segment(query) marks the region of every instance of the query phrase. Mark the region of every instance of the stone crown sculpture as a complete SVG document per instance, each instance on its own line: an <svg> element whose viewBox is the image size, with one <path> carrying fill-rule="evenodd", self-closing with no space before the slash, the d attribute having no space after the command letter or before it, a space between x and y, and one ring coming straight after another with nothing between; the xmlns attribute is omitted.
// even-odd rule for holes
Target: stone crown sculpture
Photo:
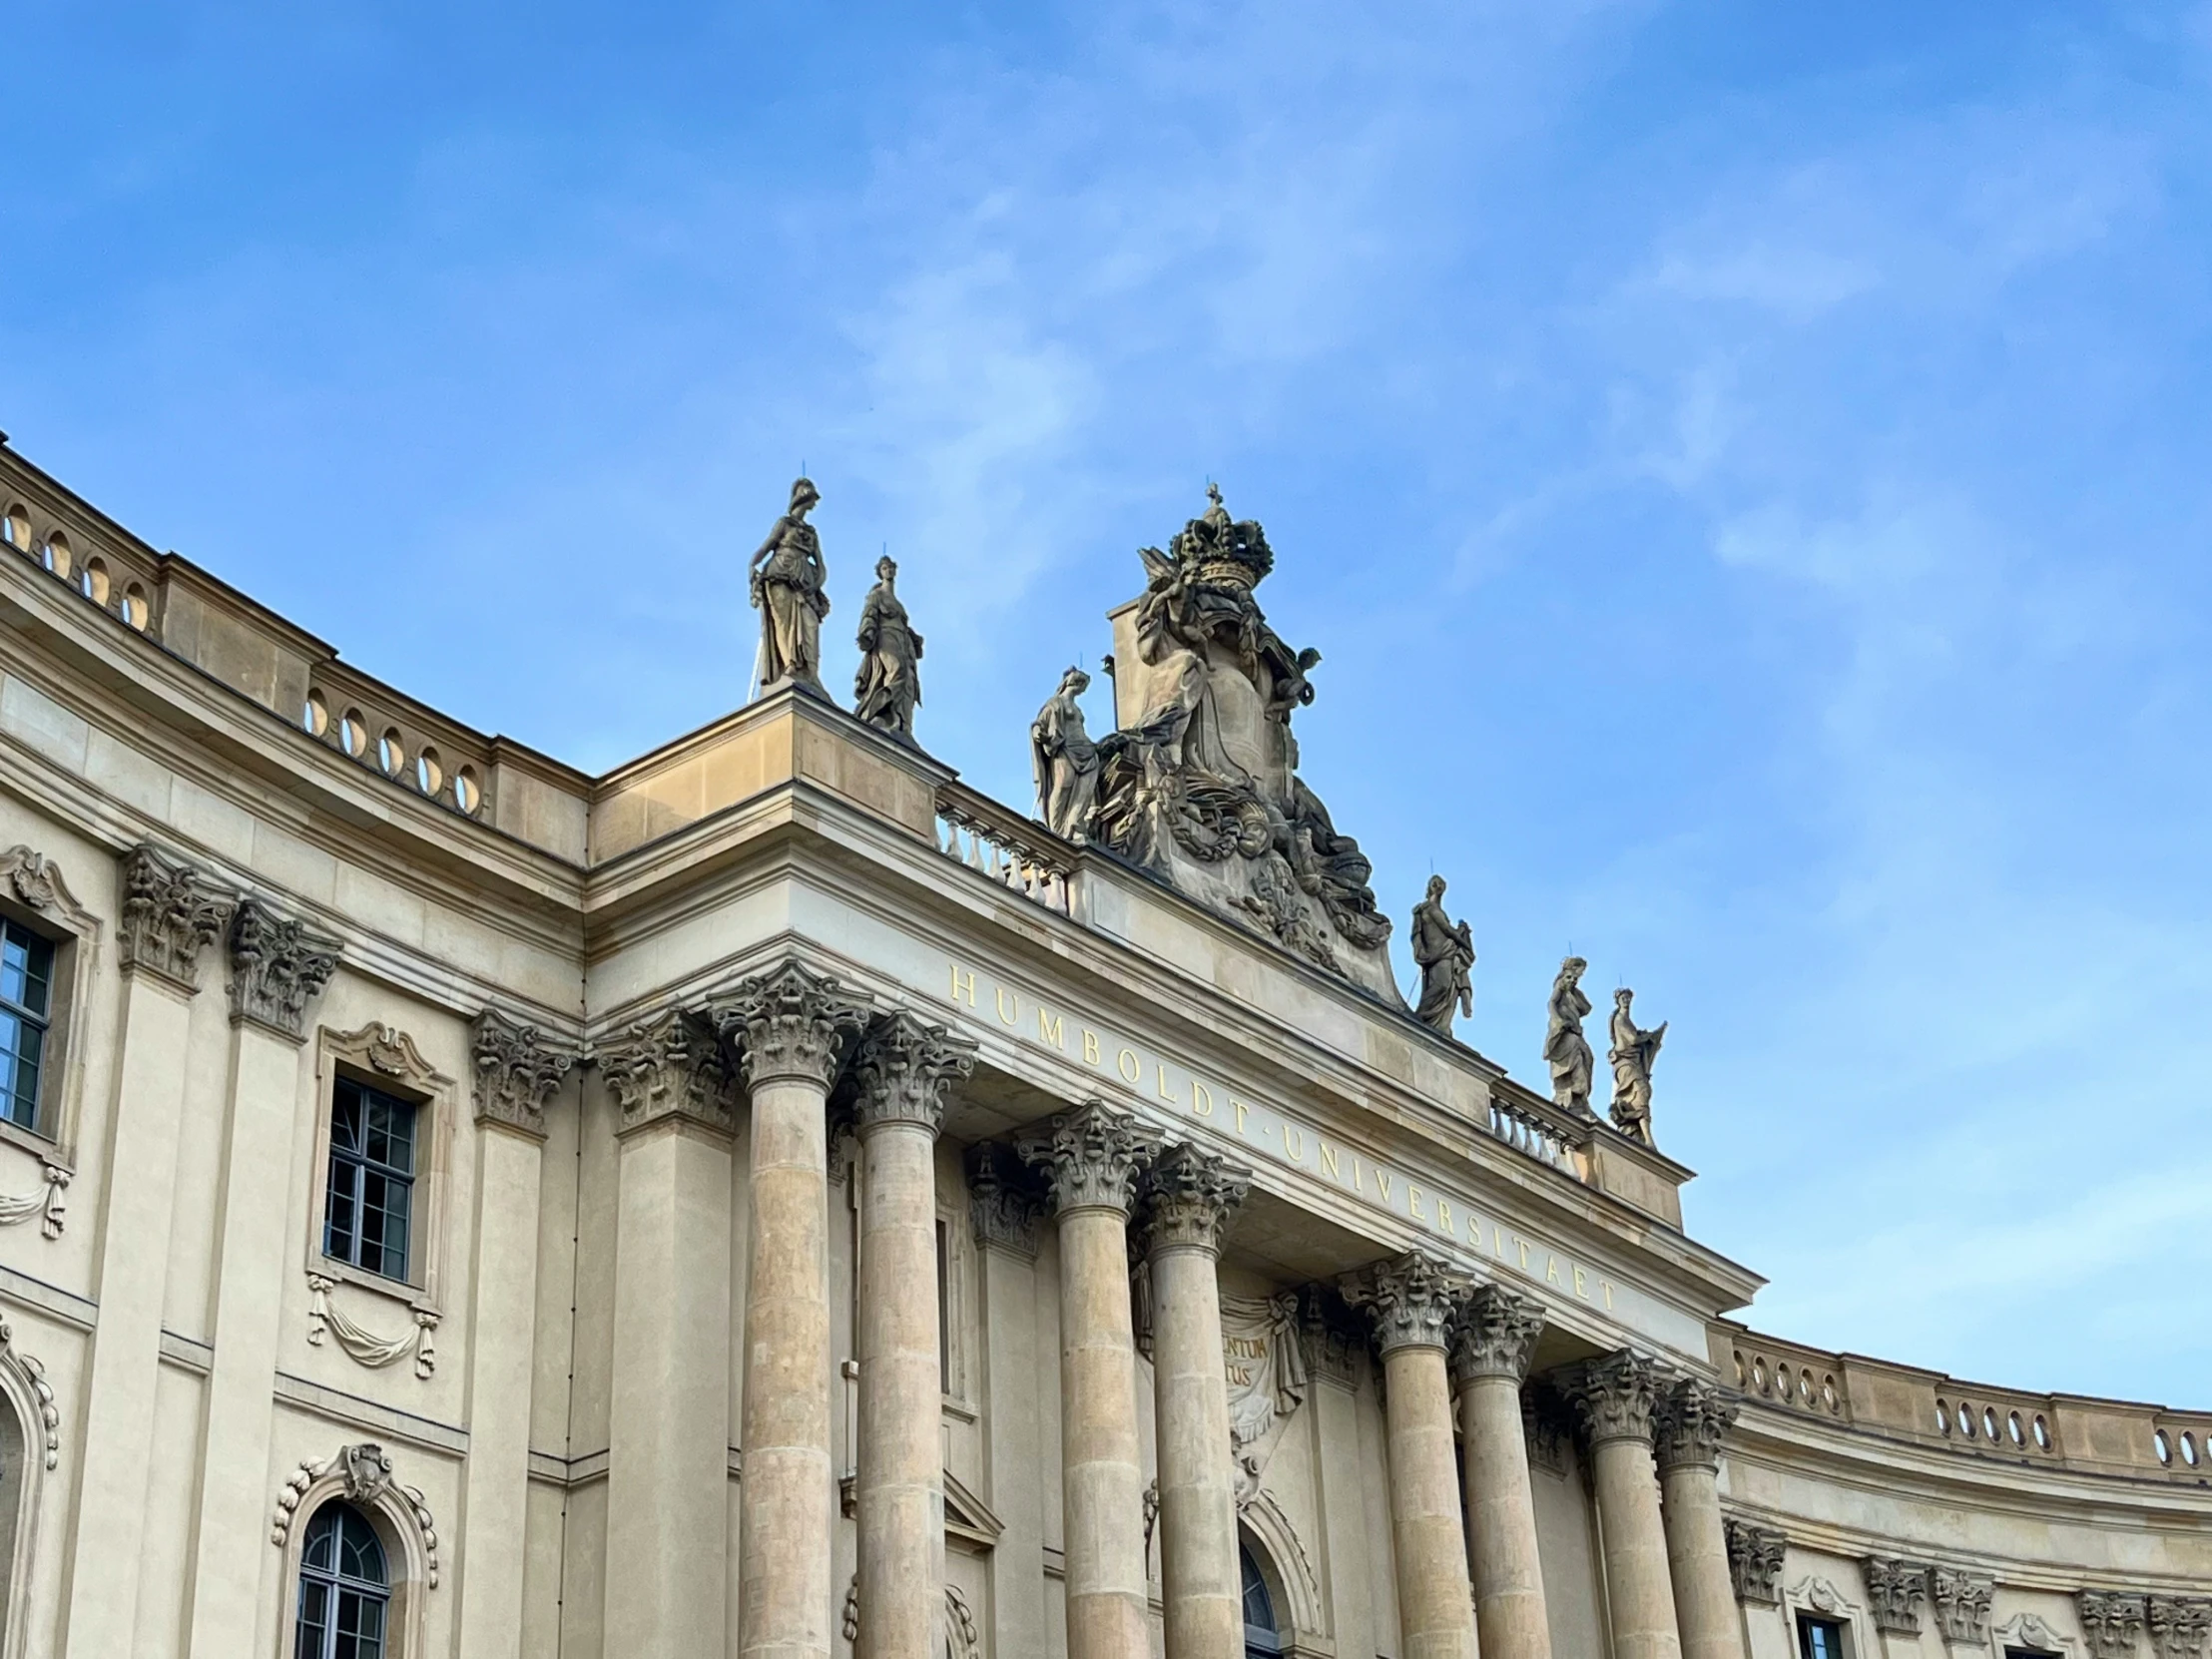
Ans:
<svg viewBox="0 0 2212 1659"><path fill-rule="evenodd" d="M1210 506L1161 549L1139 550L1150 580L1143 596L1115 612L1117 730L1097 742L1095 796L1071 777L1059 792L1062 833L1107 847L1238 922L1267 934L1321 967L1345 976L1392 1006L1403 1006L1384 949L1391 922L1376 908L1371 863L1351 836L1340 833L1319 797L1298 776L1291 717L1315 698L1309 674L1322 658L1312 649L1293 651L1268 624L1253 591L1272 569L1275 557L1259 522L1232 520L1217 488L1209 487ZM1049 761L1040 748L1040 794L1046 794ZM1087 810L1069 814L1070 798Z"/></svg>

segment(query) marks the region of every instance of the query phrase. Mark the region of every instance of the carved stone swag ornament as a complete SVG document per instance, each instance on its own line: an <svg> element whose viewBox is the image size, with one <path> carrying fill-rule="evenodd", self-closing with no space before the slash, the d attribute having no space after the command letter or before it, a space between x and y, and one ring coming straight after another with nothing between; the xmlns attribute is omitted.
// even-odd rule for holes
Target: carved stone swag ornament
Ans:
<svg viewBox="0 0 2212 1659"><path fill-rule="evenodd" d="M384 1338L359 1325L333 1306L330 1298L338 1281L310 1271L305 1278L310 1294L307 1341L312 1346L322 1347L325 1335L335 1338L340 1351L367 1369L382 1369L412 1355L416 1378L428 1381L436 1371L435 1335L441 1316L423 1307L412 1310L413 1328L395 1337Z"/></svg>

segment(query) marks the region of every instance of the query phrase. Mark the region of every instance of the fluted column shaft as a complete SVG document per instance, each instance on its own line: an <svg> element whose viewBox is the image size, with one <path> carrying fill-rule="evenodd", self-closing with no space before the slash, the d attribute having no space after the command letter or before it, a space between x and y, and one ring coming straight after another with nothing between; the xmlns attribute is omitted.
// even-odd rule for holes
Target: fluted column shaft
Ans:
<svg viewBox="0 0 2212 1659"><path fill-rule="evenodd" d="M1576 1409L1591 1463L1615 1659L1683 1659L1652 1451L1653 1410L1668 1380L1651 1360L1623 1351L1577 1367L1560 1381Z"/></svg>
<svg viewBox="0 0 2212 1659"><path fill-rule="evenodd" d="M1484 1659L1550 1659L1551 1650L1519 1390L1544 1320L1537 1304L1487 1285L1471 1296L1455 1337L1451 1363L1458 1387L1472 1575L1480 1649Z"/></svg>
<svg viewBox="0 0 2212 1659"><path fill-rule="evenodd" d="M1153 1366L1167 1659L1244 1659L1242 1580L1217 1266L1224 1226L1249 1189L1250 1172L1187 1145L1163 1153L1147 1182L1148 1260L1152 1283Z"/></svg>
<svg viewBox="0 0 2212 1659"><path fill-rule="evenodd" d="M1054 1119L1048 1133L1023 1141L1022 1156L1045 1173L1057 1222L1060 1255L1064 1581L1068 1659L1147 1659L1150 1649L1144 1551L1143 1480L1138 1431L1133 1333L1127 1269L1127 1228L1135 1180L1158 1146L1159 1132L1097 1101Z"/></svg>
<svg viewBox="0 0 2212 1659"><path fill-rule="evenodd" d="M742 1037L743 1068L751 1096L746 1370L742 1415L743 1455L739 1650L744 1659L827 1659L831 1645L831 1554L834 1490L830 1450L828 1243L827 1093L836 1071L842 1028L857 1023L857 1013L831 982L793 964L746 985L722 1014L727 1030Z"/></svg>
<svg viewBox="0 0 2212 1659"><path fill-rule="evenodd" d="M1413 1253L1356 1276L1345 1284L1346 1296L1369 1312L1384 1369L1390 1511L1397 1569L1403 1659L1473 1659L1476 1648L1465 1533L1461 1518L1446 1351L1450 1329L1468 1289L1465 1282L1425 1257Z"/></svg>
<svg viewBox="0 0 2212 1659"><path fill-rule="evenodd" d="M856 1511L860 1659L940 1659L943 1604L940 1324L936 1276L934 1150L948 1083L972 1068L973 1048L901 1012L880 1021L867 1033L853 1064L859 1084L856 1112L863 1147L858 1279L858 1426Z"/></svg>
<svg viewBox="0 0 2212 1659"><path fill-rule="evenodd" d="M1747 1659L1743 1626L1735 1598L1717 1484L1720 1443L1737 1416L1738 1402L1708 1382L1688 1378L1674 1384L1659 1408L1656 1439L1665 1536L1684 1659Z"/></svg>

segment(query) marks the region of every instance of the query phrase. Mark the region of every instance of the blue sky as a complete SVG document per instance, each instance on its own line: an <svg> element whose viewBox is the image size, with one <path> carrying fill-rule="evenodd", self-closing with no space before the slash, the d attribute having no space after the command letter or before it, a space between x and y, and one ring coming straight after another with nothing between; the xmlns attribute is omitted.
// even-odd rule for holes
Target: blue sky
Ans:
<svg viewBox="0 0 2212 1659"><path fill-rule="evenodd" d="M1394 4L748 7L77 6L22 0L9 12L11 115L0 135L0 419L18 447L158 544L179 549L454 716L600 769L719 715L743 697L755 639L742 570L803 460L823 488L835 683L875 550L887 542L928 645L924 743L1001 800L1027 800L1026 721L1067 662L1108 649L1102 613L1141 584L1134 552L1198 511L1209 475L1277 546L1271 619L1327 655L1300 730L1307 777L1375 856L1382 899L1401 918L1433 866L1477 936L1475 1045L1539 1081L1543 992L1569 945L1673 1028L1656 1079L1661 1145L1703 1172L1687 1196L1692 1231L1775 1280L1749 1318L1766 1330L2003 1383L2212 1404L2212 1106L2195 1037L2212 996L2207 777L2212 9L2202 5Z"/></svg>

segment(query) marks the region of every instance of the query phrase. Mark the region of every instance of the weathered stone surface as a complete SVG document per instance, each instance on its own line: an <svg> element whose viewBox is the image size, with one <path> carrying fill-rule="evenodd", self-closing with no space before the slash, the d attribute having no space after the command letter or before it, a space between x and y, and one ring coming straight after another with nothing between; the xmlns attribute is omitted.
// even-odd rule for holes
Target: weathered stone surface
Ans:
<svg viewBox="0 0 2212 1659"><path fill-rule="evenodd" d="M311 929L299 919L282 916L263 900L250 897L240 903L232 923L230 938L230 1000L233 1020L247 1020L296 1041L303 1037L307 1004L318 996L339 965L340 941Z"/></svg>
<svg viewBox="0 0 2212 1659"><path fill-rule="evenodd" d="M575 1050L547 1038L538 1028L512 1019L494 1008L480 1012L471 1029L471 1055L474 1065L474 1108L478 1121L492 1121L543 1138L545 1112L563 1079L577 1061Z"/></svg>
<svg viewBox="0 0 2212 1659"><path fill-rule="evenodd" d="M124 969L148 971L194 993L199 987L199 959L204 950L227 934L239 903L238 895L217 883L194 865L143 843L126 854L122 862L123 909L119 940Z"/></svg>

